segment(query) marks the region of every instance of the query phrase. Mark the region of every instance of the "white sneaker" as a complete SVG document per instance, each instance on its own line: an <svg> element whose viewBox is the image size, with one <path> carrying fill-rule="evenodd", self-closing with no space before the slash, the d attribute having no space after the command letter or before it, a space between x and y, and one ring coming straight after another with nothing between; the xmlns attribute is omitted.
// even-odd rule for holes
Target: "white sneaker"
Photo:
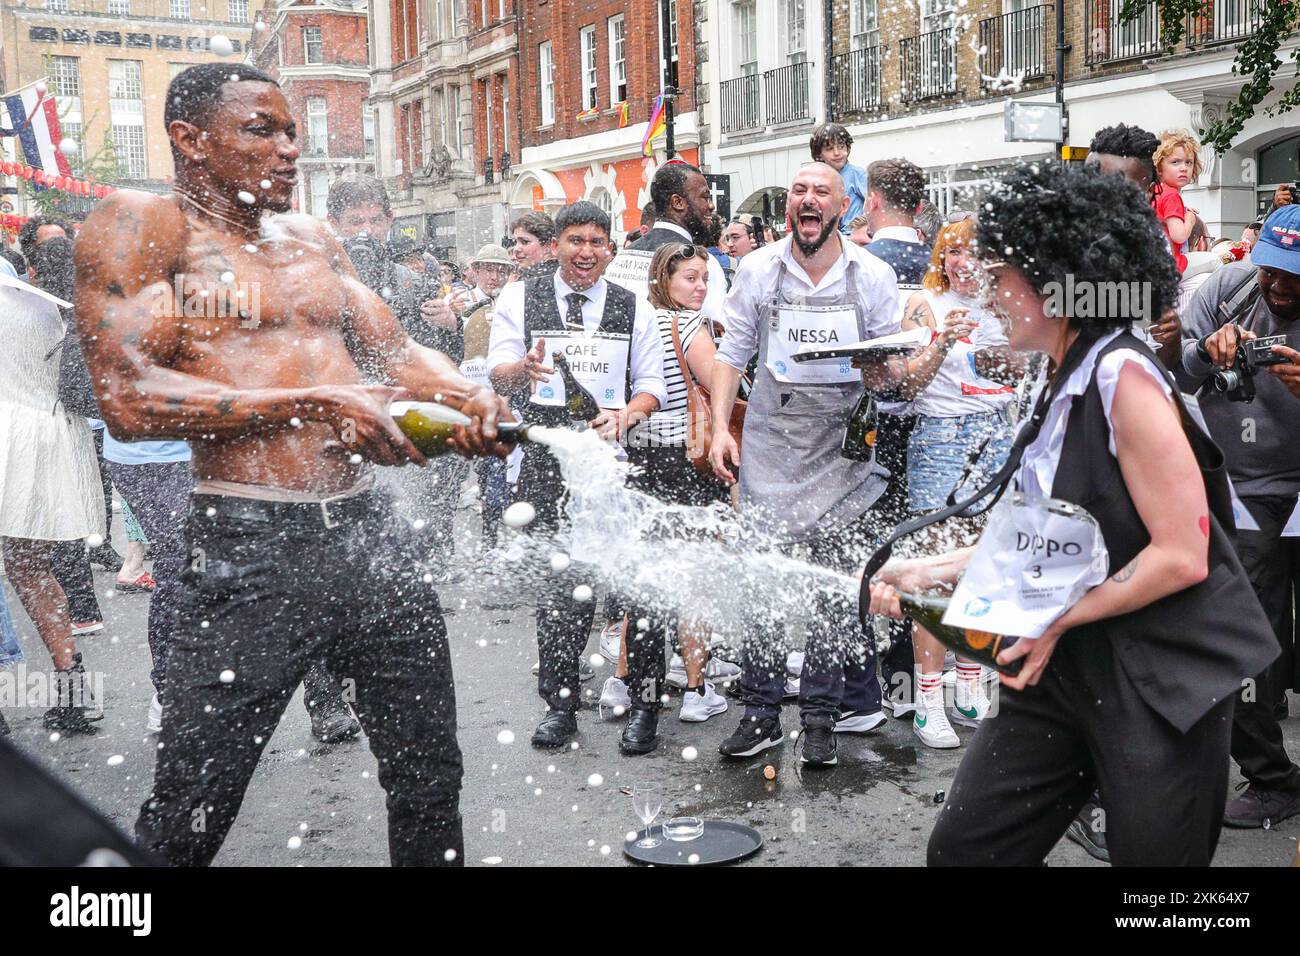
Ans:
<svg viewBox="0 0 1300 956"><path fill-rule="evenodd" d="M739 665L716 657L711 657L706 666L704 675L707 680L723 683L736 680L740 677L741 669Z"/></svg>
<svg viewBox="0 0 1300 956"><path fill-rule="evenodd" d="M841 712L834 726L834 733L867 733L887 723L887 719L881 711L869 712L849 711Z"/></svg>
<svg viewBox="0 0 1300 956"><path fill-rule="evenodd" d="M914 702L907 700L895 699L886 694L882 701L882 709L897 719L902 719L914 715L916 708Z"/></svg>
<svg viewBox="0 0 1300 956"><path fill-rule="evenodd" d="M675 653L670 660L666 675L666 682L671 686L680 689L685 689L688 685L688 679L683 658Z"/></svg>
<svg viewBox="0 0 1300 956"><path fill-rule="evenodd" d="M617 664L621 655L622 621L604 624L600 633L599 644L599 652L610 664Z"/></svg>
<svg viewBox="0 0 1300 956"><path fill-rule="evenodd" d="M984 681L980 679L975 681L957 681L953 706L950 711L952 721L963 726L976 727L985 718L990 706L990 701L985 689Z"/></svg>
<svg viewBox="0 0 1300 956"><path fill-rule="evenodd" d="M625 713L630 707L630 693L625 681L615 676L610 676L604 683L599 700L599 707L612 709L621 707Z"/></svg>
<svg viewBox="0 0 1300 956"><path fill-rule="evenodd" d="M707 720L712 716L725 712L728 708L728 703L725 697L717 693L712 682L706 681L704 687L706 693L688 692L683 695L679 719L684 722L702 722Z"/></svg>
<svg viewBox="0 0 1300 956"><path fill-rule="evenodd" d="M918 698L916 710L913 719L913 731L926 746L937 749L952 749L960 746L960 741L952 727L945 712L943 692L941 686L933 691L921 693Z"/></svg>
<svg viewBox="0 0 1300 956"><path fill-rule="evenodd" d="M162 728L162 723L163 709L158 695L154 693L149 706L146 726L149 733L160 733Z"/></svg>
<svg viewBox="0 0 1300 956"><path fill-rule="evenodd" d="M799 697L800 691L800 678L787 676L783 690L783 699L794 699Z"/></svg>

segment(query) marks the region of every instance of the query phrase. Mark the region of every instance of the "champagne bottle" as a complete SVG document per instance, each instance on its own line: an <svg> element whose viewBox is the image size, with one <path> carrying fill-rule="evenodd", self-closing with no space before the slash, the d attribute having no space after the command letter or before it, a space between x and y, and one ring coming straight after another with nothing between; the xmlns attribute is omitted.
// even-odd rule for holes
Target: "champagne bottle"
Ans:
<svg viewBox="0 0 1300 956"><path fill-rule="evenodd" d="M602 410L590 392L578 382L571 369L563 352L557 350L552 353L553 364L561 374L565 389L565 405L573 421L590 421L600 415Z"/></svg>
<svg viewBox="0 0 1300 956"><path fill-rule="evenodd" d="M447 444L457 426L468 426L472 423L469 418L458 411L440 403L403 401L390 404L389 410L399 428L423 454L430 457L444 454L453 450ZM518 422L498 422L498 441L508 444L529 440L529 424Z"/></svg>
<svg viewBox="0 0 1300 956"><path fill-rule="evenodd" d="M996 658L1001 651L1016 643L1019 638L946 625L942 620L951 600L946 596L922 595L899 592L900 605L905 614L921 625L941 643L960 657L973 660L1007 674L1017 674L1023 665L1023 657L1007 665L997 663Z"/></svg>
<svg viewBox="0 0 1300 956"><path fill-rule="evenodd" d="M841 455L848 459L858 461L870 461L877 436L878 416L876 401L870 393L864 393L855 407L849 419L842 443Z"/></svg>

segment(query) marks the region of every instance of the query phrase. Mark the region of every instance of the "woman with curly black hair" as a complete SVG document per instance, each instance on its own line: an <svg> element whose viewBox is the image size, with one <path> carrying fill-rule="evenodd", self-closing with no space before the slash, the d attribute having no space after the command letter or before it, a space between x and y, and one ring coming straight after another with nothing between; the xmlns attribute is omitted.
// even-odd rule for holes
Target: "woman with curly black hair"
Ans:
<svg viewBox="0 0 1300 956"><path fill-rule="evenodd" d="M1189 417L1176 388L1150 349L1129 328L1138 313L1161 314L1176 296L1177 278L1162 235L1141 194L1120 178L1045 164L1014 171L988 200L977 233L989 273L991 306L1002 316L1012 348L1043 351L1051 360L1031 417L1018 435L1004 477L1013 476L1019 494L1005 500L1010 507L1053 507L1099 532L1110 569L1076 580L1081 596L998 654L1000 666L1021 665L1016 676L1003 675L998 717L980 723L928 845L930 864L1040 864L1097 785L1100 791L1112 863L1208 865L1216 847L1226 797L1232 706L1244 680L1277 655L1276 643L1231 545L1231 508L1220 451ZM984 560L977 549L888 564L872 587L872 611L899 616L898 593L954 583Z"/></svg>

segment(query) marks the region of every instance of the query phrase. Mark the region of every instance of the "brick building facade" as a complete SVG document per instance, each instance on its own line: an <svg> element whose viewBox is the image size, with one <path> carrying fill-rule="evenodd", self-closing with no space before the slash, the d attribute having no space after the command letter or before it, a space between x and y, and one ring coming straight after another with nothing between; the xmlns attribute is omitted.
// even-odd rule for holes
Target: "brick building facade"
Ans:
<svg viewBox="0 0 1300 956"><path fill-rule="evenodd" d="M354 172L374 173L375 136L373 114L367 102L370 87L367 18L365 5L351 0L268 0L258 17L266 28L255 31L249 61L278 80L297 124L301 151L296 208L323 218L329 185L334 179Z"/></svg>

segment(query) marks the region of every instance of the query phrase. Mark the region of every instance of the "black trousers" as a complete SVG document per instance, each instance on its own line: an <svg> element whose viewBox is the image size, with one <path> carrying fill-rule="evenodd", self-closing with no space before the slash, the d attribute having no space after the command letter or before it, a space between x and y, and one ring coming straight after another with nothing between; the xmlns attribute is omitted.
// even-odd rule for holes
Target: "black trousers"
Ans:
<svg viewBox="0 0 1300 956"><path fill-rule="evenodd" d="M181 570L189 560L200 560L200 555L191 556L186 548L185 527L194 482L189 461L129 465L108 462L108 469L123 498L134 513L150 543L153 557L153 576L158 584L150 599L147 629L152 662L151 681L161 700L165 696L163 661L177 617L176 601Z"/></svg>
<svg viewBox="0 0 1300 956"><path fill-rule="evenodd" d="M995 712L981 723L964 756L928 844L929 865L1040 865L1097 786L1099 790L1112 864L1209 866L1217 845L1228 786L1228 755L1233 699L1222 700L1184 735L1141 701L1104 635L1073 633L1062 637L1038 685L1019 692L998 688Z"/></svg>
<svg viewBox="0 0 1300 956"><path fill-rule="evenodd" d="M876 452L877 462L890 471L890 477L886 490L873 507L884 536L910 517L907 478L907 461L910 438L916 422L916 416L882 414L879 419ZM900 621L889 620L891 647L880 657L879 670L885 694L893 701L912 703L915 699L912 624L910 618Z"/></svg>
<svg viewBox="0 0 1300 956"><path fill-rule="evenodd" d="M687 456L685 445L628 447L629 462L641 470L629 478L628 486L669 503L702 506L726 501L729 496L728 488L720 482L698 472ZM676 638L677 616L656 609L641 607L634 602L628 611L629 621L627 640L628 685L632 709L659 710L666 687L665 647ZM638 621L647 620L648 628L638 628ZM672 536L672 528L664 528L665 535Z"/></svg>
<svg viewBox="0 0 1300 956"><path fill-rule="evenodd" d="M51 550L50 562L53 575L63 589L68 600L70 621L75 622L103 621L103 615L95 593L93 577L85 539L56 542Z"/></svg>
<svg viewBox="0 0 1300 956"><path fill-rule="evenodd" d="M1238 531L1237 551L1283 652L1264 673L1257 676L1252 693L1243 693L1237 703L1233 721L1232 756L1238 763L1244 776L1252 783L1262 787L1300 792L1300 768L1287 756L1277 715L1278 701L1285 701L1286 689L1296 687L1295 620L1294 603L1300 592L1300 538L1281 536L1281 532L1297 503L1293 496L1254 497L1242 501L1257 521L1260 531Z"/></svg>
<svg viewBox="0 0 1300 956"><path fill-rule="evenodd" d="M387 794L389 851L393 865L438 865L463 862L463 838L458 804L462 767L457 741L454 688L446 632L436 593L421 579L428 570L427 549L413 541L404 523L393 520L388 502L372 491L329 506L330 528L324 526L321 506L272 504L196 494L187 522L188 550L200 549L205 561L186 565L180 576L178 625L172 635L166 668L169 696L151 793L135 826L141 842L175 865L206 865L214 858L235 819L259 758L291 696L312 662L324 657L334 674L355 689L354 706L378 763L379 782Z"/></svg>
<svg viewBox="0 0 1300 956"><path fill-rule="evenodd" d="M96 450L97 461L105 507L106 523L104 538L104 544L111 546L112 542L112 526L113 522L112 499L113 484L107 462L103 455L105 428L91 429Z"/></svg>
<svg viewBox="0 0 1300 956"><path fill-rule="evenodd" d="M589 639L595 616L595 600L577 601L572 594L579 585L596 586L596 579L576 563L563 573L547 573L541 585L536 612L536 628L539 657L538 692L549 709L577 713L580 698L579 658ZM559 529L561 507L565 492L558 462L543 446L529 445L524 454L516 487L515 500L532 503L536 515L530 527L532 533L553 534Z"/></svg>
<svg viewBox="0 0 1300 956"><path fill-rule="evenodd" d="M881 687L876 678L875 642L864 635L858 620L856 599L819 594L815 600L812 620L809 624L799 699L803 727L832 727L841 713L849 710L869 713L881 710ZM785 680L784 651L774 657L772 635L760 625L747 627L742 675L733 695L746 704L745 717L759 719L779 717ZM860 569L869 543L876 537L874 512L870 511L848 525L790 547L791 555L847 574Z"/></svg>

